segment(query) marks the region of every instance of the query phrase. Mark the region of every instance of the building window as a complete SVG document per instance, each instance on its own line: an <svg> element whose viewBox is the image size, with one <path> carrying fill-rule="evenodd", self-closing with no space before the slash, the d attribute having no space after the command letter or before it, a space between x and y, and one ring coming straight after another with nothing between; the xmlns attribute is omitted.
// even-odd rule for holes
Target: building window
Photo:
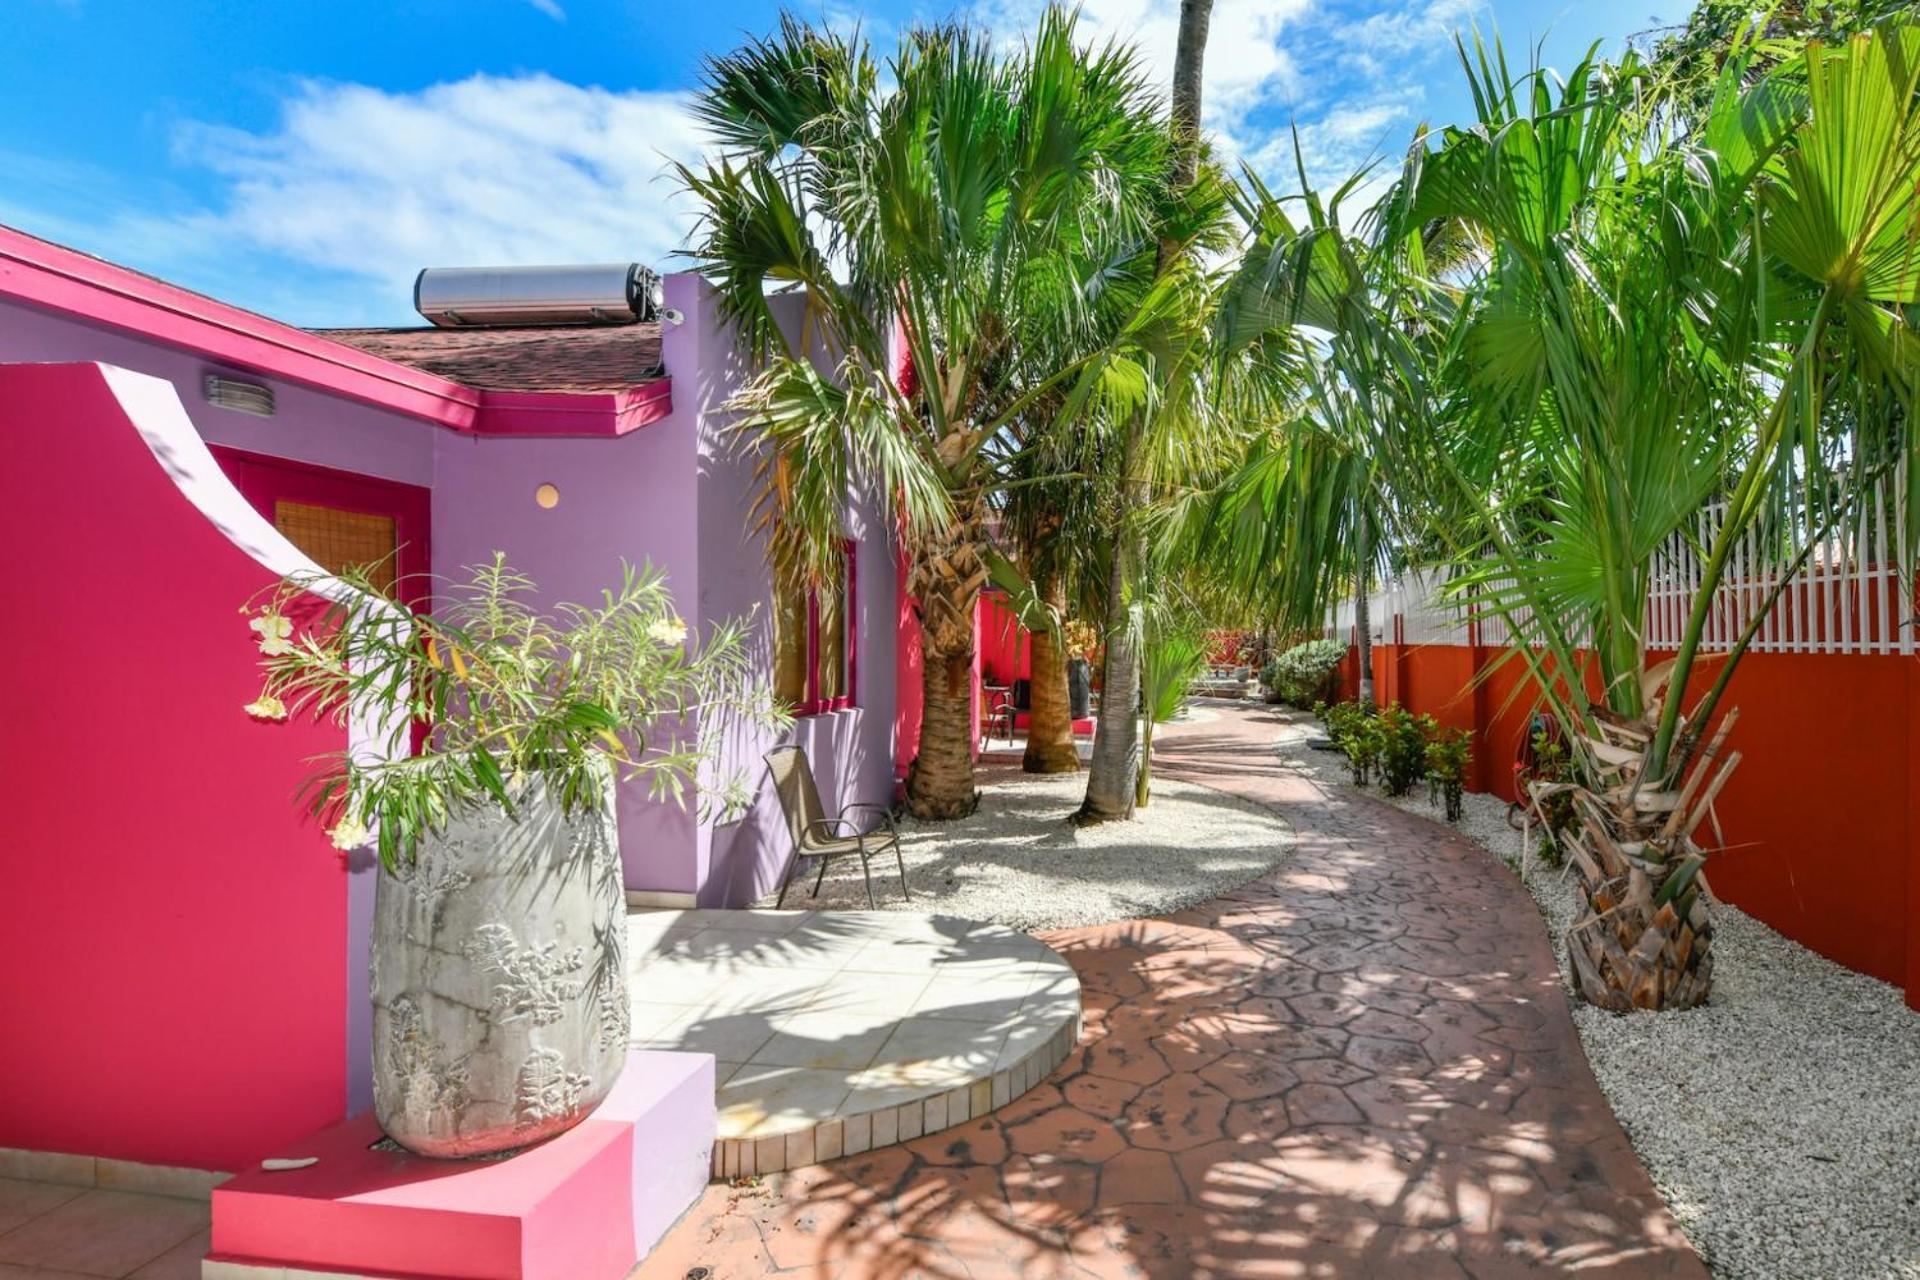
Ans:
<svg viewBox="0 0 1920 1280"><path fill-rule="evenodd" d="M855 577L855 546L849 541L843 550L840 580L810 588L776 586L774 612L775 649L773 678L775 696L793 707L796 715L811 715L855 705L856 633L851 614Z"/></svg>
<svg viewBox="0 0 1920 1280"><path fill-rule="evenodd" d="M344 510L323 505L280 499L274 502L273 523L278 531L328 573L339 574L355 569L364 575L374 588L390 598L395 598L397 581L398 521L391 515Z"/></svg>
<svg viewBox="0 0 1920 1280"><path fill-rule="evenodd" d="M332 574L354 566L365 570L375 588L419 611L429 609L431 585L431 494L426 488L215 445L210 449L234 486L260 514L311 560Z"/></svg>

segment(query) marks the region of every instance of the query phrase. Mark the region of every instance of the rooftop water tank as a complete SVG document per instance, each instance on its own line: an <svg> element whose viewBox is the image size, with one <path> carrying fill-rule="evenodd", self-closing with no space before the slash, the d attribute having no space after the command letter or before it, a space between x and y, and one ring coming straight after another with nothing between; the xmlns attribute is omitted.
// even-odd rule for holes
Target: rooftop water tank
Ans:
<svg viewBox="0 0 1920 1280"><path fill-rule="evenodd" d="M423 269L416 278L413 301L420 314L435 325L448 328L520 326L629 324L658 318L662 297L660 277L638 262L549 266Z"/></svg>

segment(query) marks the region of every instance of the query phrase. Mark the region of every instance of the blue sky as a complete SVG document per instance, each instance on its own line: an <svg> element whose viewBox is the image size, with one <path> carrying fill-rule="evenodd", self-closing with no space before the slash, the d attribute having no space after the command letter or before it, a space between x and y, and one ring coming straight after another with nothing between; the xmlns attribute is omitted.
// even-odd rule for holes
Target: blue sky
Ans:
<svg viewBox="0 0 1920 1280"><path fill-rule="evenodd" d="M409 324L411 275L419 266L635 259L667 265L686 232L687 210L662 172L666 157L698 159L703 142L685 114L701 56L773 25L777 4L591 0L5 0L7 37L0 45L0 221L299 324ZM1287 186L1290 124L1298 125L1317 182L1332 182L1373 155L1398 152L1419 120L1447 123L1468 111L1450 35L1475 23L1523 46L1545 38L1545 61L1565 67L1595 39L1617 48L1627 36L1684 17L1691 0L1217 0L1208 57L1207 123L1217 145ZM1038 12L1041 0L981 0L950 7L813 1L798 12L848 26L854 12L884 47L899 26L959 9L999 32L1016 33ZM1087 27L1136 40L1158 72L1170 64L1178 0L1085 0Z"/></svg>

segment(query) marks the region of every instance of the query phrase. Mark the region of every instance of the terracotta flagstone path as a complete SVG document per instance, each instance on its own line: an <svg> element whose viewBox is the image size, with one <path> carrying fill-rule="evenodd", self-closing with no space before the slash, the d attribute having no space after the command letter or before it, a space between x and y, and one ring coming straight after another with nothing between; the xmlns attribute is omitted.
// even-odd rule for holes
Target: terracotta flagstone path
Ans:
<svg viewBox="0 0 1920 1280"><path fill-rule="evenodd" d="M1163 737L1158 770L1271 806L1295 825L1298 847L1284 866L1241 890L1171 917L1045 935L1079 972L1086 1002L1084 1042L1042 1086L992 1116L903 1145L741 1187L713 1186L637 1274L649 1280L772 1275L890 1280L918 1277L1396 1277L1474 1280L1570 1271L1604 1277L1706 1276L1607 1108L1578 1045L1539 920L1521 885L1491 857L1443 828L1368 799L1327 791L1278 762L1270 713L1237 709Z"/></svg>

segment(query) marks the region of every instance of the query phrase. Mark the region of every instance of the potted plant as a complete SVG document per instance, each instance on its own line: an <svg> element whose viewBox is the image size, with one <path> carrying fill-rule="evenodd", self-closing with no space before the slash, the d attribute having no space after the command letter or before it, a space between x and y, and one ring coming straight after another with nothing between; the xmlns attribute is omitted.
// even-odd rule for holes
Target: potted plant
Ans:
<svg viewBox="0 0 1920 1280"><path fill-rule="evenodd" d="M382 597L361 573L341 575L349 590L311 575L288 578L249 605L266 681L248 713L265 720L312 714L345 726L376 726L374 741L325 760L301 794L340 850L378 849L371 969L375 1111L385 1133L411 1151L440 1158L487 1154L533 1144L579 1123L611 1090L629 1050L624 898L614 806L616 782L645 777L654 797L683 802L710 753L711 721L744 714L774 728L782 715L749 679L739 625L726 624L691 646L660 571L629 567L599 602L535 609L535 584L495 555L416 614ZM713 788L724 806L739 803L738 781ZM412 751L415 724L425 737Z"/></svg>
<svg viewBox="0 0 1920 1280"><path fill-rule="evenodd" d="M1092 624L1076 619L1066 621L1062 629L1068 655L1067 670L1069 697L1069 716L1075 720L1087 719L1092 713L1091 660L1098 650L1100 643L1098 631Z"/></svg>

